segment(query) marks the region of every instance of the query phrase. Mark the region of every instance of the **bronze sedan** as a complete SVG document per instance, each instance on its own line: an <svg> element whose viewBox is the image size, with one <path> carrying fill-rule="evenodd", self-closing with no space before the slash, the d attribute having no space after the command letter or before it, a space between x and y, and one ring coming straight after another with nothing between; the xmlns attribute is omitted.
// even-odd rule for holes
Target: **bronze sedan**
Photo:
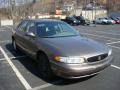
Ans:
<svg viewBox="0 0 120 90"><path fill-rule="evenodd" d="M21 22L18 26L16 30L12 36L12 43L15 50L17 51L18 49L23 51L27 54L33 58L38 62L38 66L41 74L43 78L51 79L52 78L56 75L61 77L73 79L71 78L78 78L90 76L96 74L110 65L112 60L112 50L107 46L96 41L92 40L88 38L82 37L79 32L69 25L62 21L49 19L42 19L40 20L25 20Z"/></svg>

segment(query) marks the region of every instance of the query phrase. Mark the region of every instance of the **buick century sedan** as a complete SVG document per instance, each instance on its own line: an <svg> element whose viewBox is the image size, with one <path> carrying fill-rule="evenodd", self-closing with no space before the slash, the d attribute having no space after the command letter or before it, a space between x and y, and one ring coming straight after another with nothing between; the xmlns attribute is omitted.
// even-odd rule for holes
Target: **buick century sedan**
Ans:
<svg viewBox="0 0 120 90"><path fill-rule="evenodd" d="M106 45L100 43L94 40L81 36L80 32L74 29L73 27L62 21L49 19L35 19L31 20L23 20L18 26L12 36L12 44L15 50L17 51L21 50L22 51L34 59L35 59L38 64L38 68L42 77L48 79L54 78L54 76L59 76L65 78L72 79L86 77L97 74L98 73L107 67L110 66L112 59L112 50Z"/></svg>

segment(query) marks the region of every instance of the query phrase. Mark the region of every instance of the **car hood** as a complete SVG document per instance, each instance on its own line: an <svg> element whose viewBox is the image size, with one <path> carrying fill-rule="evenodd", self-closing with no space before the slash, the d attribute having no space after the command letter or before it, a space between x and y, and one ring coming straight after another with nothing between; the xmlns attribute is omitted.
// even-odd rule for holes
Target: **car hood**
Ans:
<svg viewBox="0 0 120 90"><path fill-rule="evenodd" d="M43 37L42 42L48 46L49 46L49 48L55 49L61 52L63 54L61 55L70 56L85 56L87 57L101 54L106 53L108 53L108 49L109 50L107 46L93 40L79 36L72 36L74 37L69 37L53 38L44 38Z"/></svg>

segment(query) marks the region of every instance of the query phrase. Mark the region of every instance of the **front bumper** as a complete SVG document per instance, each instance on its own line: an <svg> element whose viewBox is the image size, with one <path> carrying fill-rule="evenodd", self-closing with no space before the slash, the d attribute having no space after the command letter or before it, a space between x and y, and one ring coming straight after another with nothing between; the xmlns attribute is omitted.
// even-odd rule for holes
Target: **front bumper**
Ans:
<svg viewBox="0 0 120 90"><path fill-rule="evenodd" d="M73 25L80 25L80 23L78 22L73 22Z"/></svg>
<svg viewBox="0 0 120 90"><path fill-rule="evenodd" d="M84 64L67 64L55 62L51 62L51 66L54 73L58 76L65 78L70 78L68 79L76 78L80 78L90 76L96 74L107 67L110 66L111 63L113 58L111 57L113 56L110 56L105 59L97 62Z"/></svg>

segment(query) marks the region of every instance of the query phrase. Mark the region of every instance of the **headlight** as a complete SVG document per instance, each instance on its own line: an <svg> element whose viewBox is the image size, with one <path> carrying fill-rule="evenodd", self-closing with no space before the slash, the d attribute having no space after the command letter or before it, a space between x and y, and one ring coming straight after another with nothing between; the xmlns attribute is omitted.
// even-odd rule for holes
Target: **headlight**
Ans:
<svg viewBox="0 0 120 90"><path fill-rule="evenodd" d="M109 57L112 53L112 48L110 51L109 49L108 55Z"/></svg>
<svg viewBox="0 0 120 90"><path fill-rule="evenodd" d="M56 56L55 59L57 61L66 63L71 64L80 64L85 62L85 59L80 57L62 57Z"/></svg>
<svg viewBox="0 0 120 90"><path fill-rule="evenodd" d="M73 22L76 23L76 21Z"/></svg>

